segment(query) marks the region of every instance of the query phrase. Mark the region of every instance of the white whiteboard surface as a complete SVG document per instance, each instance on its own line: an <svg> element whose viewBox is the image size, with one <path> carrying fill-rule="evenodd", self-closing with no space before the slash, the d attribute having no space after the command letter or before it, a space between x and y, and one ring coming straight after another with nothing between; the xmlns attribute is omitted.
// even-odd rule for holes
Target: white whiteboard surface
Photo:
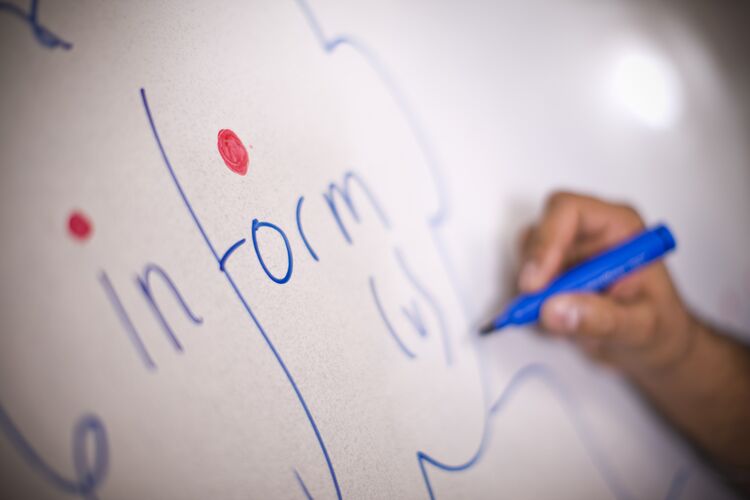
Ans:
<svg viewBox="0 0 750 500"><path fill-rule="evenodd" d="M652 26L625 4L577 2L408 2L289 2L52 2L3 4L0 13L0 139L2 219L0 381L0 493L10 498L542 498L687 499L732 497L678 439L618 377L592 366L566 344L540 339L530 328L478 340L474 328L507 298L518 230L533 220L547 192L563 187L632 202L650 221L669 220L681 247L668 263L687 301L708 318L740 331L750 330L750 238L747 134L725 80L698 36L677 19ZM676 107L668 127L645 125L613 104L608 81L619 56L633 52L662 54L674 66ZM249 156L244 176L229 168L240 148L220 154L216 135L232 130Z"/></svg>

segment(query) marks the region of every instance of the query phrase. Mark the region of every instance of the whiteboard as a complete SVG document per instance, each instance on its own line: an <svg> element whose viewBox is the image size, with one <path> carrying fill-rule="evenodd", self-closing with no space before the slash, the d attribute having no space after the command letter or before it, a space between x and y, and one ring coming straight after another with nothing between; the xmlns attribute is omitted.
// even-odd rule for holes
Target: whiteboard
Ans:
<svg viewBox="0 0 750 500"><path fill-rule="evenodd" d="M553 188L575 189L631 202L650 220L669 220L681 247L669 264L687 301L708 318L739 331L749 331L750 269L744 249L750 246L747 134L723 75L697 34L678 20L644 24L641 12L618 2L497 3L298 2L3 2L0 6L2 209L2 336L0 352L0 489L11 498L700 498L732 498L721 484L618 376L591 365L568 345L539 338L530 328L478 340L475 327L507 299L514 270L515 238ZM668 123L647 123L613 103L609 79L621 53L663 54L673 67L675 100Z"/></svg>

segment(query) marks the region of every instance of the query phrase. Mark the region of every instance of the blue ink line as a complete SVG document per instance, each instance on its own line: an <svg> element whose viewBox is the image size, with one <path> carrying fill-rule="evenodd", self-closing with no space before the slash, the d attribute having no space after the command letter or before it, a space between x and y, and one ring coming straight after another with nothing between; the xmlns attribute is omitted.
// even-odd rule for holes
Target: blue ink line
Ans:
<svg viewBox="0 0 750 500"><path fill-rule="evenodd" d="M328 192L323 194L324 198L330 209L336 221L339 228L347 243L352 244L352 240L348 231L341 218L336 201L335 193L338 194L345 203L355 221L359 223L360 219L359 214L354 206L350 191L351 181L355 181L364 193L385 227L390 229L390 224L381 206L367 185L357 173L348 170L345 174L341 185L331 182L328 187Z"/></svg>
<svg viewBox="0 0 750 500"><path fill-rule="evenodd" d="M59 47L65 50L70 50L73 45L53 33L49 30L38 23L37 16L38 4L37 0L31 0L29 13L22 12L21 8L9 2L0 2L0 12L6 12L19 18L30 25L36 39L41 45L51 49Z"/></svg>
<svg viewBox="0 0 750 500"><path fill-rule="evenodd" d="M609 463L601 451L594 437L590 432L572 399L565 389L547 366L535 363L524 366L515 373L496 401L490 408L486 416L483 433L478 450L465 462L453 465L438 461L421 451L417 452L417 458L429 496L433 500L435 496L428 474L426 463L446 472L459 472L469 469L477 463L484 453L490 438L493 417L503 411L515 395L530 381L537 380L543 383L557 399L594 465L604 480L613 495L619 500L629 500L633 498L631 494L615 475ZM673 478L670 493L681 488L686 478L681 470ZM668 496L668 500L676 500Z"/></svg>
<svg viewBox="0 0 750 500"><path fill-rule="evenodd" d="M414 300L412 300L410 309L405 306L401 308L402 312L406 317L421 337L426 337L427 331L419 308L418 303Z"/></svg>
<svg viewBox="0 0 750 500"><path fill-rule="evenodd" d="M691 475L690 470L685 465L676 471L674 475L667 493L665 500L676 500L680 498Z"/></svg>
<svg viewBox="0 0 750 500"><path fill-rule="evenodd" d="M161 267L153 263L149 263L144 267L143 276L136 276L136 281L147 300L151 308L176 350L182 352L183 348L154 299L150 281L151 274L155 273L163 280L177 300L184 312L194 324L202 324L202 318L195 315L190 309L182 296L171 279Z"/></svg>
<svg viewBox="0 0 750 500"><path fill-rule="evenodd" d="M449 210L447 192L443 181L444 177L439 164L422 126L396 82L391 78L390 73L374 52L352 36L343 35L330 38L325 35L320 23L306 0L296 0L310 28L322 49L327 53L331 53L341 45L348 45L358 53L376 74L402 113L411 130L431 175L437 194L438 206L434 214L429 217L430 224L437 225L442 224Z"/></svg>
<svg viewBox="0 0 750 500"><path fill-rule="evenodd" d="M443 167L438 160L433 146L421 122L409 104L404 94L386 66L382 63L377 55L360 41L348 36L326 37L320 23L306 0L296 0L310 28L322 49L327 53L332 53L340 45L348 45L363 58L376 75L401 112L411 131L424 160L434 184L438 206L434 213L428 216L427 220L433 237L434 243L450 281L453 291L459 299L465 319L470 323L472 316L472 306L460 281L439 234L440 226L445 224L452 210L450 204Z"/></svg>
<svg viewBox="0 0 750 500"><path fill-rule="evenodd" d="M300 196L297 203L296 210L296 219L298 231L305 246L312 257L316 261L320 261L316 253L311 246L308 240L302 227L301 220L301 209L304 198L303 196Z"/></svg>
<svg viewBox="0 0 750 500"><path fill-rule="evenodd" d="M219 267L220 271L225 271L225 265L227 260L232 254L237 249L247 241L243 238L233 244L223 255L220 259L219 263Z"/></svg>
<svg viewBox="0 0 750 500"><path fill-rule="evenodd" d="M153 360L149 354L137 330L126 311L105 271L101 271L99 275L99 280L109 301L117 314L120 321L128 335L136 351L140 356L147 369L151 370L155 370L156 366Z"/></svg>
<svg viewBox="0 0 750 500"><path fill-rule="evenodd" d="M396 259L402 272L407 279L433 310L438 320L443 344L446 362L449 367L452 363L452 355L450 342L443 312L437 301L427 289L416 277L407 264L400 249L396 248L395 253Z"/></svg>
<svg viewBox="0 0 750 500"><path fill-rule="evenodd" d="M257 218L252 221L252 239L257 258L262 268L268 277L277 284L284 284L288 282L291 277L293 270L293 257L288 239L284 231L275 224L268 222L259 222ZM267 267L258 246L257 238L256 234L258 229L263 227L267 227L276 231L282 238L285 245L287 256L287 261L288 265L286 273L283 277L277 278Z"/></svg>
<svg viewBox="0 0 750 500"><path fill-rule="evenodd" d="M257 328L284 373L304 411L310 425L313 430L326 463L338 499L343 498L334 468L321 434L303 396L289 370L267 334L237 286L229 271L223 270L224 274L237 297L254 324ZM153 135L170 176L183 202L200 233L207 247L218 263L220 258L196 214L181 185L167 156L154 122L147 100L145 90L141 88L140 93L144 109Z"/></svg>
<svg viewBox="0 0 750 500"><path fill-rule="evenodd" d="M31 468L56 488L66 493L80 496L89 500L96 499L95 493L105 480L109 467L109 451L106 430L100 419L93 415L85 415L80 418L74 427L72 439L74 468L76 473L76 479L72 480L64 477L47 464L16 426L1 404L0 406L0 428L13 446ZM93 463L90 463L87 454L87 438L90 433L93 439L94 449Z"/></svg>
<svg viewBox="0 0 750 500"><path fill-rule="evenodd" d="M411 359L415 358L415 354L407 348L396 332L385 312L378 294L376 288L374 277L369 277L369 283L372 296L378 311L385 325L387 330L398 346L407 357Z"/></svg>
<svg viewBox="0 0 750 500"><path fill-rule="evenodd" d="M293 471L298 482L298 483L303 491L307 500L313 500L313 498L301 477L296 469L293 469Z"/></svg>

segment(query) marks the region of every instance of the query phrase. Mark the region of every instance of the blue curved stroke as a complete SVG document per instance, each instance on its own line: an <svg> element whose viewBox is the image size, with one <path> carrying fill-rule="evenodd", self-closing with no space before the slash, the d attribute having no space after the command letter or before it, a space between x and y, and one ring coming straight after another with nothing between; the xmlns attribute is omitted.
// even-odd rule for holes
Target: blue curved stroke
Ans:
<svg viewBox="0 0 750 500"><path fill-rule="evenodd" d="M340 46L345 45L352 48L361 55L364 60L378 76L406 120L426 164L430 171L437 195L437 208L429 217L430 224L437 225L443 223L449 211L449 200L438 161L424 131L425 130L410 107L408 101L386 68L374 52L354 37L347 35L341 35L330 38L325 35L321 25L307 1L303 0L296 0L310 28L322 49L328 53L332 53Z"/></svg>
<svg viewBox="0 0 750 500"><path fill-rule="evenodd" d="M374 278L372 275L369 279L369 284L372 296L379 314L389 333L399 348L405 355L407 358L411 359L415 358L415 354L406 346L396 331L388 317L382 305L376 286Z"/></svg>
<svg viewBox="0 0 750 500"><path fill-rule="evenodd" d="M62 492L80 496L88 500L95 500L97 491L106 478L109 467L109 449L106 431L103 422L95 415L85 415L80 418L73 429L72 444L73 463L76 474L76 479L68 479L52 468L39 454L17 427L2 405L0 405L0 429L32 469L50 484ZM93 439L93 461L88 455L87 439Z"/></svg>
<svg viewBox="0 0 750 500"><path fill-rule="evenodd" d="M241 246L246 242L246 239L242 238L230 246L224 253L220 258L219 267L220 271L224 271L227 261L232 254Z"/></svg>
<svg viewBox="0 0 750 500"><path fill-rule="evenodd" d="M406 278L412 285L432 309L438 321L440 328L441 335L446 362L446 365L451 366L452 362L452 354L448 332L443 312L436 299L421 282L417 279L415 274L408 265L400 249L395 248L395 256L400 269Z"/></svg>
<svg viewBox="0 0 750 500"><path fill-rule="evenodd" d="M338 499L342 498L341 491L331 459L322 436L310 410L295 380L285 362L234 280L230 272L225 267L222 271L230 286L254 325L259 331L283 372L303 409L309 423L314 433L327 465L330 476ZM221 264L222 257L218 253L189 200L169 160L157 130L147 99L145 89L141 88L140 93L142 103L151 130L157 146L168 172L183 202L207 247L217 264Z"/></svg>
<svg viewBox="0 0 750 500"><path fill-rule="evenodd" d="M31 0L29 10L29 12L24 12L21 8L14 4L9 2L0 2L0 12L4 12L17 17L30 26L37 41L43 46L51 49L60 47L65 50L69 50L73 47L72 43L66 41L61 38L40 24L39 24L37 15L38 7L38 0Z"/></svg>
<svg viewBox="0 0 750 500"><path fill-rule="evenodd" d="M594 436L588 428L574 401L559 380L547 366L535 363L524 366L515 373L500 395L488 410L480 443L475 453L465 461L452 464L438 460L421 451L417 451L417 458L429 497L434 500L435 496L426 466L429 465L445 472L456 473L468 470L477 464L483 456L489 443L495 417L505 409L524 386L535 380L543 383L557 400L592 462L605 482L613 496L619 500L631 500L635 498L617 476L605 455L601 450ZM673 500L678 497L687 479L686 469L680 469L674 475L665 498L669 500Z"/></svg>
<svg viewBox="0 0 750 500"><path fill-rule="evenodd" d="M301 211L304 199L304 197L300 196L297 203L296 208L296 222L298 231L305 246L311 256L315 261L319 261L319 258L309 242L305 232L302 226L301 219Z"/></svg>

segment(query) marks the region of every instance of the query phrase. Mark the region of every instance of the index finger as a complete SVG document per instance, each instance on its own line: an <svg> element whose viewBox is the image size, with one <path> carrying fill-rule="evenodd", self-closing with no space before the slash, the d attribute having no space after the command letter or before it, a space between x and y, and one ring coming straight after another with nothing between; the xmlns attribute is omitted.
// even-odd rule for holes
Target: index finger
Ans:
<svg viewBox="0 0 750 500"><path fill-rule="evenodd" d="M561 272L569 255L580 255L583 248L588 256L628 237L644 227L642 220L635 210L627 206L608 203L592 197L564 192L558 192L549 197L541 221L533 232L525 249L519 283L521 290L528 292L540 289Z"/></svg>

